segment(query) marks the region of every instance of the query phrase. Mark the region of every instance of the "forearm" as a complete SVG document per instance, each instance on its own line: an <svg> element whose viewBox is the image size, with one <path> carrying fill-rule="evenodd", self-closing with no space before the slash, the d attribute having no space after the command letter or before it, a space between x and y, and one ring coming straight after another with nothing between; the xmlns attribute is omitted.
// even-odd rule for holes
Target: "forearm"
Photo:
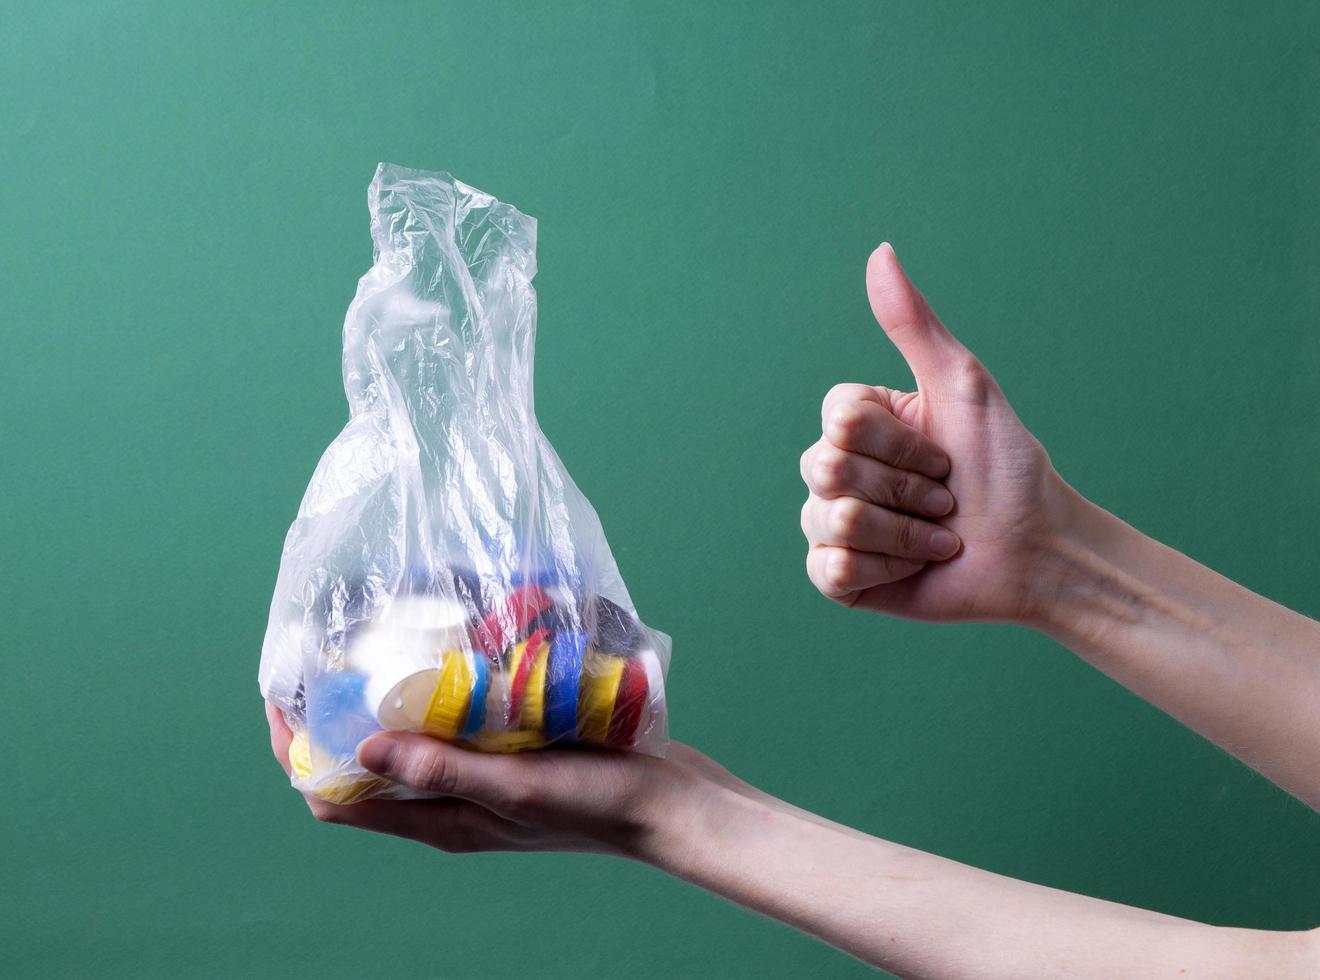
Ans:
<svg viewBox="0 0 1320 980"><path fill-rule="evenodd" d="M1041 567L1049 592L1037 625L1111 677L1232 753L1313 807L1320 808L1320 624L1249 591L1147 536L1102 510L1075 497L1070 533L1053 547Z"/></svg>
<svg viewBox="0 0 1320 980"><path fill-rule="evenodd" d="M1309 934L1270 933L1217 928L1013 880L858 833L819 819L807 820L792 808L724 789L704 793L702 805L677 811L672 825L656 834L645 858L670 873L815 936L871 964L910 977L971 978L1162 976L1302 976L1314 955Z"/></svg>

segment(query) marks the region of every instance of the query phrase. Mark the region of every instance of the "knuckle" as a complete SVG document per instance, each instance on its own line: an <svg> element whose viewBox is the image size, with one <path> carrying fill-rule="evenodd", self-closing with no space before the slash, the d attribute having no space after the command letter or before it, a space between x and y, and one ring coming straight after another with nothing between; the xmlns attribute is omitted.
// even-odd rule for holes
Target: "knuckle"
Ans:
<svg viewBox="0 0 1320 980"><path fill-rule="evenodd" d="M952 367L952 375L955 387L963 396L976 400L982 400L988 395L993 383L988 371L974 355L967 353L960 356Z"/></svg>
<svg viewBox="0 0 1320 980"><path fill-rule="evenodd" d="M403 768L404 780L408 784L444 795L451 795L455 785L455 774L453 765L444 753L435 751L414 752Z"/></svg>
<svg viewBox="0 0 1320 980"><path fill-rule="evenodd" d="M889 460L895 466L906 469L915 465L922 458L923 448L920 441L914 434L906 433L893 440L890 447Z"/></svg>
<svg viewBox="0 0 1320 980"><path fill-rule="evenodd" d="M893 476L889 483L889 491L892 505L901 505L913 495L915 481L909 474L900 471Z"/></svg>
<svg viewBox="0 0 1320 980"><path fill-rule="evenodd" d="M849 400L836 405L830 413L830 424L833 437L850 445L854 442L863 428L865 417L862 408L856 401Z"/></svg>
<svg viewBox="0 0 1320 980"><path fill-rule="evenodd" d="M820 489L831 490L837 489L844 484L848 471L849 463L847 454L836 450L823 450L816 454L811 471L814 482Z"/></svg>
<svg viewBox="0 0 1320 980"><path fill-rule="evenodd" d="M845 590L853 579L855 572L855 560L849 552L843 551L838 551L830 557L826 563L825 579L828 585L833 589L837 591Z"/></svg>
<svg viewBox="0 0 1320 980"><path fill-rule="evenodd" d="M912 553L917 549L923 538L922 532L919 525L914 521L907 519L901 519L896 526L896 541L899 549L905 553Z"/></svg>
<svg viewBox="0 0 1320 980"><path fill-rule="evenodd" d="M822 401L822 409L828 407L831 403L851 397L854 389L854 383L835 383L829 390Z"/></svg>
<svg viewBox="0 0 1320 980"><path fill-rule="evenodd" d="M839 540L850 540L858 534L861 528L864 517L864 506L862 502L854 498L843 498L834 502L830 512L829 521L830 529Z"/></svg>

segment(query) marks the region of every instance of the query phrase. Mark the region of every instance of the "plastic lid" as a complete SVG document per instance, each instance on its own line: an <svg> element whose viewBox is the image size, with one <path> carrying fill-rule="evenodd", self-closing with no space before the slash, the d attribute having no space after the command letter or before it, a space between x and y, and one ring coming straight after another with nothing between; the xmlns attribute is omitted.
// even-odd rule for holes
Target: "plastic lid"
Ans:
<svg viewBox="0 0 1320 980"><path fill-rule="evenodd" d="M452 740L458 735L466 719L471 698L473 683L473 668L467 655L461 651L449 651L444 656L440 674L423 717L422 732L439 738Z"/></svg>
<svg viewBox="0 0 1320 980"><path fill-rule="evenodd" d="M545 687L548 663L551 646L550 642L543 642L532 656L532 666L526 681L521 700L520 719L523 728L539 732L544 728L545 718Z"/></svg>
<svg viewBox="0 0 1320 980"><path fill-rule="evenodd" d="M472 746L482 752L509 753L538 748L545 744L545 738L541 732L527 730L513 730L482 733L471 740Z"/></svg>
<svg viewBox="0 0 1320 980"><path fill-rule="evenodd" d="M469 738L476 735L485 724L487 695L491 680L491 670L485 656L477 655L472 658L474 677L467 720L462 729L462 737Z"/></svg>
<svg viewBox="0 0 1320 980"><path fill-rule="evenodd" d="M523 703L528 687L528 683L539 654L543 654L548 649L549 633L544 630L537 630L526 640L515 644L510 653L507 670L509 681L509 702L507 710L506 723L511 727L516 726L520 717Z"/></svg>
<svg viewBox="0 0 1320 980"><path fill-rule="evenodd" d="M571 737L576 733L577 705L587 639L584 633L576 632L560 632L553 637L548 663L545 690L545 731L549 740Z"/></svg>
<svg viewBox="0 0 1320 980"><path fill-rule="evenodd" d="M649 683L646 665L640 659L628 658L625 664L618 688L605 740L608 745L623 748L631 746L635 741L645 708L649 699Z"/></svg>
<svg viewBox="0 0 1320 980"><path fill-rule="evenodd" d="M306 731L302 730L295 733L288 749L288 756L291 769L294 776L299 779L307 779L311 774L312 770L309 740Z"/></svg>
<svg viewBox="0 0 1320 980"><path fill-rule="evenodd" d="M624 658L592 651L587 657L580 685L578 709L578 735L581 740L598 744L605 743L626 663Z"/></svg>

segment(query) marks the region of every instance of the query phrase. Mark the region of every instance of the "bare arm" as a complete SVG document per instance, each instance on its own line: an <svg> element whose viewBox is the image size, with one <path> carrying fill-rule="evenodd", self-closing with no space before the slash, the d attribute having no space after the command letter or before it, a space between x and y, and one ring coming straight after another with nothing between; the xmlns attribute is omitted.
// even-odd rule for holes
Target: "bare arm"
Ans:
<svg viewBox="0 0 1320 980"><path fill-rule="evenodd" d="M1148 537L1099 508L1076 497L1070 534L1056 540L1050 564L1055 600L1043 609L1037 625L1101 670L1239 758L1312 807L1320 810L1320 624L1258 595Z"/></svg>
<svg viewBox="0 0 1320 980"><path fill-rule="evenodd" d="M956 978L1088 977L1299 977L1313 975L1320 966L1314 936L1214 927L1018 881L832 825L808 821L773 806L733 797L706 804L702 820L680 839L662 845L654 862L673 874L815 936L867 962L907 977Z"/></svg>
<svg viewBox="0 0 1320 980"><path fill-rule="evenodd" d="M552 750L513 756L480 755L419 735L377 735L363 744L358 757L370 770L445 798L420 801L370 801L344 807L309 798L310 809L321 820L407 837L447 851L566 850L600 852L642 861L834 945L868 963L908 977L956 978L1089 977L1299 977L1316 975L1320 961L1314 934L1253 931L1209 926L1017 881L869 836L811 814L756 790L687 746L675 745L669 759L596 751ZM287 770L289 734L278 711L268 707L273 749Z"/></svg>

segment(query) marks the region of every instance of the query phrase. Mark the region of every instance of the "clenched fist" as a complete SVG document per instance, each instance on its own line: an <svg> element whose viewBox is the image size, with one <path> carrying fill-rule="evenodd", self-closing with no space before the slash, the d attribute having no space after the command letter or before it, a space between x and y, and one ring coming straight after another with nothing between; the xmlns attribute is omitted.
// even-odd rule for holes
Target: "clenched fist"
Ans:
<svg viewBox="0 0 1320 980"><path fill-rule="evenodd" d="M802 454L801 471L810 493L801 515L808 544L808 576L823 594L843 604L916 619L1034 622L1047 595L1054 570L1036 559L1058 553L1057 538L1073 522L1077 496L1056 474L1043 447L1023 426L987 369L949 333L905 274L887 243L871 254L865 279L873 314L913 370L917 392L857 384L838 384L824 398L821 439Z"/></svg>

